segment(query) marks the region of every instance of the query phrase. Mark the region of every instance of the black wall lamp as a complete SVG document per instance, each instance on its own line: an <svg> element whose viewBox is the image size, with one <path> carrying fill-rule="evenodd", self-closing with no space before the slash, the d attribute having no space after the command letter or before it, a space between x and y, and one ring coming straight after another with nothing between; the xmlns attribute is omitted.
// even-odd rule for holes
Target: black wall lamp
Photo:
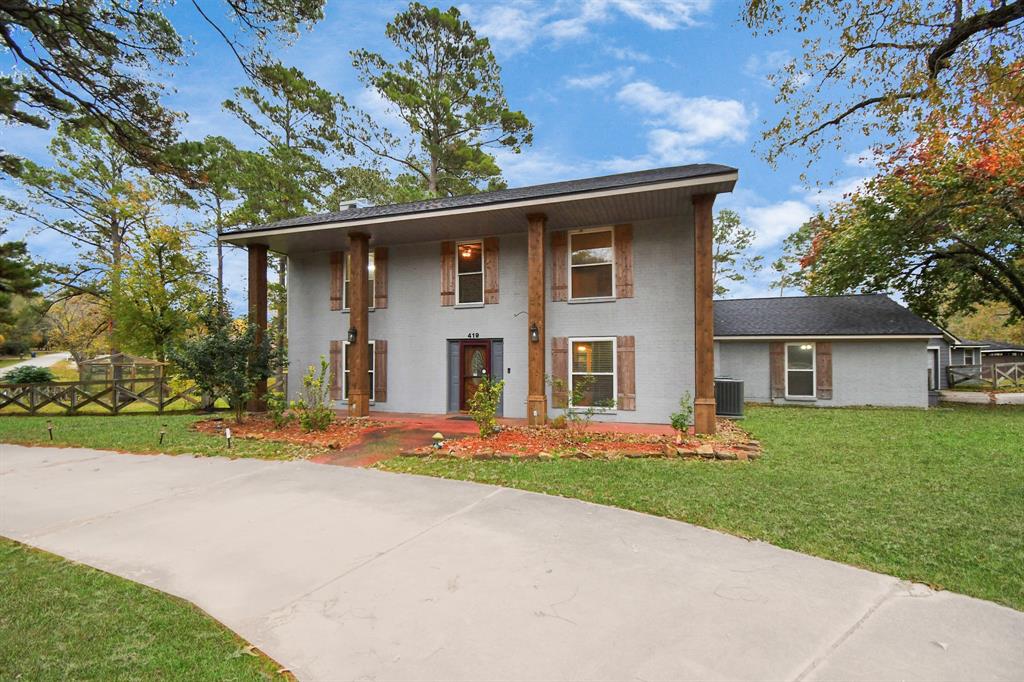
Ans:
<svg viewBox="0 0 1024 682"><path fill-rule="evenodd" d="M537 325L535 322L530 325L530 338L531 342L536 343L540 341L539 330Z"/></svg>
<svg viewBox="0 0 1024 682"><path fill-rule="evenodd" d="M354 344L357 339L357 331L355 327L349 327L347 339L349 344Z"/></svg>

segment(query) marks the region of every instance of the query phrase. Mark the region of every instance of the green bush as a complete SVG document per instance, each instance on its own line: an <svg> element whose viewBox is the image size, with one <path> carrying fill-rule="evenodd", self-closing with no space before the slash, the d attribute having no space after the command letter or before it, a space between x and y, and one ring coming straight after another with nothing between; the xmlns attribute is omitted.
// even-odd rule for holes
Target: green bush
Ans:
<svg viewBox="0 0 1024 682"><path fill-rule="evenodd" d="M14 356L21 357L28 353L29 347L27 343L21 340L15 339L9 339L0 343L0 355Z"/></svg>
<svg viewBox="0 0 1024 682"><path fill-rule="evenodd" d="M38 383L43 383L55 381L55 376L51 370L47 367L27 366L24 365L11 370L2 376L3 381L7 383L25 384Z"/></svg>
<svg viewBox="0 0 1024 682"><path fill-rule="evenodd" d="M268 411L274 424L275 428L280 429L285 427L295 419L295 415L288 411L289 405L285 394L279 391L270 391L266 397Z"/></svg>
<svg viewBox="0 0 1024 682"><path fill-rule="evenodd" d="M694 409L691 395L688 391L684 393L679 402L680 410L674 413L670 417L670 422L673 428L678 432L683 433L687 433L691 423Z"/></svg>
<svg viewBox="0 0 1024 682"><path fill-rule="evenodd" d="M481 437L486 438L497 430L496 414L501 398L504 385L504 380L495 382L485 374L475 393L468 401L469 413L476 423Z"/></svg>
<svg viewBox="0 0 1024 682"><path fill-rule="evenodd" d="M306 374L302 379L303 391L299 399L291 404L297 415L301 429L306 432L319 431L326 431L333 421L334 413L330 405L330 387L328 379L329 365L325 357L321 355L319 373L313 365L309 366Z"/></svg>

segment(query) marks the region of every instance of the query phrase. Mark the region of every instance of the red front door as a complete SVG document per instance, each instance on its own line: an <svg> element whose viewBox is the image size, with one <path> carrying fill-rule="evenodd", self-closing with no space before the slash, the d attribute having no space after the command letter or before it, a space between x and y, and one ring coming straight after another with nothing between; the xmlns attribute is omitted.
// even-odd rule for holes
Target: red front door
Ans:
<svg viewBox="0 0 1024 682"><path fill-rule="evenodd" d="M462 341L460 348L460 410L467 410L469 400L475 393L485 374L490 376L491 368L491 354L490 341Z"/></svg>

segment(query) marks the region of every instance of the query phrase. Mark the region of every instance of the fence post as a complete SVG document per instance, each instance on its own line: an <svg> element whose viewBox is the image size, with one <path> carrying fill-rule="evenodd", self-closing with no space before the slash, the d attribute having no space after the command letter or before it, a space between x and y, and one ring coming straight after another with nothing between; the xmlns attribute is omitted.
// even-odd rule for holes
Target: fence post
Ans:
<svg viewBox="0 0 1024 682"><path fill-rule="evenodd" d="M162 375L157 379L158 385L158 413L162 413L164 409L164 403L165 385L163 376Z"/></svg>

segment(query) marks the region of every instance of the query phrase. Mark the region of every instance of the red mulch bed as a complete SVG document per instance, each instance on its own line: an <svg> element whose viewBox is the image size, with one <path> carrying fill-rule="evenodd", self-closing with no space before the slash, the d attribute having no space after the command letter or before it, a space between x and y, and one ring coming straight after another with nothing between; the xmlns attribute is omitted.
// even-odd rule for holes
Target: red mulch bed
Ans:
<svg viewBox="0 0 1024 682"><path fill-rule="evenodd" d="M687 435L680 444L671 436L606 432L538 427L507 426L487 438L472 436L445 441L440 449L424 446L402 453L409 456L444 456L481 459L508 459L570 457L585 459L611 459L625 457L673 457L733 460L744 460L758 457L761 453L760 446L748 433L729 420L719 420L718 433L710 438Z"/></svg>
<svg viewBox="0 0 1024 682"><path fill-rule="evenodd" d="M222 435L225 427L232 428L232 437L239 438L276 441L332 449L343 449L356 442L366 430L383 426L382 422L366 419L347 419L333 422L326 431L312 432L303 432L296 419L282 429L276 428L270 418L259 416L248 416L242 424L236 424L234 420L216 419L198 421L193 425L196 430L204 433Z"/></svg>

